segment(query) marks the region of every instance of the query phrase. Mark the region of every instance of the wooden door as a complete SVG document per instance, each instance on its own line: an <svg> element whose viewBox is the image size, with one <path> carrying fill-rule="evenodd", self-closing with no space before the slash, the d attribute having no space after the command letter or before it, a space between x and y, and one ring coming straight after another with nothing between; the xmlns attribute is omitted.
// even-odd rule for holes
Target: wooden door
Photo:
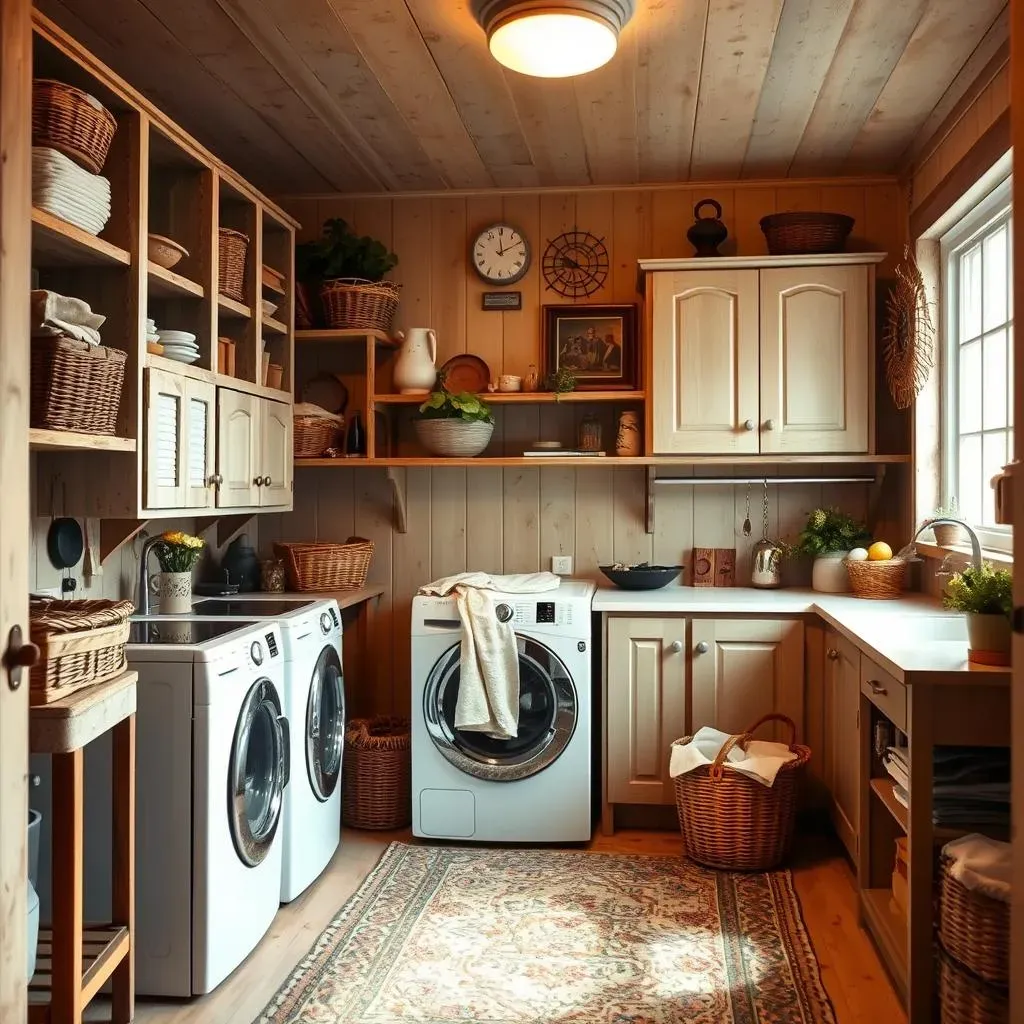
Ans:
<svg viewBox="0 0 1024 1024"><path fill-rule="evenodd" d="M708 725L729 733L741 733L763 715L774 712L785 714L794 721L799 737L803 731L803 622L792 620L721 619L694 619L691 628L692 686L692 731ZM786 730L779 726L774 731L774 739L789 739ZM766 727L757 734L762 739L773 739L773 731Z"/></svg>
<svg viewBox="0 0 1024 1024"><path fill-rule="evenodd" d="M147 368L146 376L145 481L145 508L150 509L176 509L184 507L188 441L186 430L187 409L186 378L160 369Z"/></svg>
<svg viewBox="0 0 1024 1024"><path fill-rule="evenodd" d="M260 488L256 481L259 472L257 463L260 452L259 413L260 399L250 395L220 387L217 391L217 474L219 478L217 494L217 506L221 508L255 507L259 505Z"/></svg>
<svg viewBox="0 0 1024 1024"><path fill-rule="evenodd" d="M800 453L868 452L870 440L871 407L869 383L872 378L872 270L866 266L770 268L760 271L761 346L760 449L763 454Z"/></svg>
<svg viewBox="0 0 1024 1024"><path fill-rule="evenodd" d="M832 629L825 633L824 754L824 777L829 790L832 819L837 833L856 864L859 829L859 761L860 653L854 645Z"/></svg>
<svg viewBox="0 0 1024 1024"><path fill-rule="evenodd" d="M758 452L759 394L758 271L740 269L651 273L649 290L652 306L652 411L654 451L660 454L753 454Z"/></svg>
<svg viewBox="0 0 1024 1024"><path fill-rule="evenodd" d="M264 400L261 404L260 428L261 452L257 470L263 482L260 486L260 505L265 506L292 506L292 486L293 454L292 437L293 423L291 406L276 401Z"/></svg>
<svg viewBox="0 0 1024 1024"><path fill-rule="evenodd" d="M185 423L183 455L184 467L183 507L190 509L213 508L215 498L213 486L214 466L216 388L212 383L186 378L184 399Z"/></svg>
<svg viewBox="0 0 1024 1024"><path fill-rule="evenodd" d="M682 618L651 619L613 616L608 619L606 663L607 695L606 721L607 803L672 804L674 800L672 784L668 774L670 744L686 732L685 641L686 620Z"/></svg>

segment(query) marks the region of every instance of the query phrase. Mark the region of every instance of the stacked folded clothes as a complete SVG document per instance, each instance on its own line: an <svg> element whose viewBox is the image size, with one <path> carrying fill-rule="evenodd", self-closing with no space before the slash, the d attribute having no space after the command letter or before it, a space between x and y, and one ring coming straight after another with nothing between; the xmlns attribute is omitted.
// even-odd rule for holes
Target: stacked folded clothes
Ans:
<svg viewBox="0 0 1024 1024"><path fill-rule="evenodd" d="M991 826L1001 828L1010 828L1010 748L964 747L936 747L934 753L933 780L933 823L942 826Z"/></svg>
<svg viewBox="0 0 1024 1024"><path fill-rule="evenodd" d="M888 746L883 757L883 764L894 783L894 794L897 800L906 807L909 802L909 761L908 750L907 746Z"/></svg>
<svg viewBox="0 0 1024 1024"><path fill-rule="evenodd" d="M93 313L88 303L78 298L66 296L47 290L34 290L30 293L31 331L33 337L69 337L96 346L101 343L99 329L105 322L106 317Z"/></svg>
<svg viewBox="0 0 1024 1024"><path fill-rule="evenodd" d="M32 181L33 205L75 225L93 235L98 235L106 225L111 213L111 189L109 180L102 176L93 174L81 167L68 157L54 149L33 146L32 155Z"/></svg>

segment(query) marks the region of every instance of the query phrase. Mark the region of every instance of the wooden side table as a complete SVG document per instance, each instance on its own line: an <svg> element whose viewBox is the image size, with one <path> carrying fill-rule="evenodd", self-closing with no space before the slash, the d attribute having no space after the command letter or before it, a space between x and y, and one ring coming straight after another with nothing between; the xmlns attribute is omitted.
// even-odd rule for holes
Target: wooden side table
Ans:
<svg viewBox="0 0 1024 1024"><path fill-rule="evenodd" d="M52 926L40 929L36 972L29 986L29 1023L80 1024L85 1008L109 978L112 984L112 1024L129 1024L134 1017L135 793L135 721L137 672L130 671L113 680L83 690L53 704L30 708L30 751L52 755ZM84 803L84 746L109 730L112 734L112 923L86 926L83 919Z"/></svg>

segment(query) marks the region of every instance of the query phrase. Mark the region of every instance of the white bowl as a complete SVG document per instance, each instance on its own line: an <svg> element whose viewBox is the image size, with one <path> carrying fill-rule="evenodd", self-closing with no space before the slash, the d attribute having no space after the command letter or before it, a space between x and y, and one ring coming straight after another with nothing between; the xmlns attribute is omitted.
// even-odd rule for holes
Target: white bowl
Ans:
<svg viewBox="0 0 1024 1024"><path fill-rule="evenodd" d="M198 353L191 355L185 354L175 350L165 349L165 356L170 359L181 362L189 365L198 361L200 357Z"/></svg>
<svg viewBox="0 0 1024 1024"><path fill-rule="evenodd" d="M190 341L194 341L198 338L196 334L189 332L175 330L163 329L157 332L163 337L179 340Z"/></svg>

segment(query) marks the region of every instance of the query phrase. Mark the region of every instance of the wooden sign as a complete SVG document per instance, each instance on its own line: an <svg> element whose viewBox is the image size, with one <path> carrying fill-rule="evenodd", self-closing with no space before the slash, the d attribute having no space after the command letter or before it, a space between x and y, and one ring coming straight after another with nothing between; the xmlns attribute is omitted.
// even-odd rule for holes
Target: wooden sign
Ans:
<svg viewBox="0 0 1024 1024"><path fill-rule="evenodd" d="M694 587L735 587L735 563L736 553L735 549L694 548L692 563L693 578L692 582Z"/></svg>
<svg viewBox="0 0 1024 1024"><path fill-rule="evenodd" d="M501 291L499 292L482 292L482 309L486 311L522 310L522 291Z"/></svg>

